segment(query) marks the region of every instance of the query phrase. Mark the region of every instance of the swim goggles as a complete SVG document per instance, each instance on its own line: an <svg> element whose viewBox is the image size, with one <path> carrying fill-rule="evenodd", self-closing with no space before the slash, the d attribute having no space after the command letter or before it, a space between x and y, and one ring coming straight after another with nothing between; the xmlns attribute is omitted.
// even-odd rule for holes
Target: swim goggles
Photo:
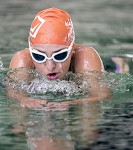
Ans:
<svg viewBox="0 0 133 150"><path fill-rule="evenodd" d="M64 62L69 56L70 52L71 52L74 41L74 38L73 40L68 48L63 49L58 52L53 53L51 57L48 57L45 53L39 52L39 51L35 49L30 46L30 42L29 45L30 54L32 58L35 62L40 63L46 62L46 60L52 60L56 62Z"/></svg>

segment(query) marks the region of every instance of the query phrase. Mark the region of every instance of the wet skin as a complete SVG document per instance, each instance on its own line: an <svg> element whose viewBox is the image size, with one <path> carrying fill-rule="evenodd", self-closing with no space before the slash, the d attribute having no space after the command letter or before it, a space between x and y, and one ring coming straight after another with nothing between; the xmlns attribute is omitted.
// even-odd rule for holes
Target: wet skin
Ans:
<svg viewBox="0 0 133 150"><path fill-rule="evenodd" d="M58 79L62 79L68 71L69 69L70 64L73 51L72 49L71 52L69 55L69 56L66 61L62 62L56 62L53 60L46 60L46 62L40 63L38 63L33 60L33 63L35 67L38 71L39 72L46 77L51 80ZM58 52L62 50L63 49L68 48L64 45L50 44L47 44L43 45L33 45L33 48L39 51L40 52L45 53L49 58L56 52Z"/></svg>
<svg viewBox="0 0 133 150"><path fill-rule="evenodd" d="M100 57L94 48L90 47L86 47L82 45L77 44L73 44L73 49L70 54L67 60L63 62L56 62L52 60L47 60L46 62L42 63L38 63L33 60L31 56L28 48L19 51L15 53L11 60L10 64L10 68L19 68L23 67L24 68L37 69L39 72L50 80L58 79L62 79L66 74L69 70L71 67L71 71L75 73L83 73L91 71L97 71L102 73L104 71L104 67L102 61ZM79 104L105 99L111 97L111 93L109 89L105 88L99 88L99 86L97 87L88 89L92 96L86 99L71 101L67 101L60 103L53 103L51 102L47 103L47 100L35 100L31 97L27 97L27 96L20 93L14 91L13 93L12 91L7 95L10 95L10 97L14 98L20 101L22 107L29 107L29 108L33 107L37 107L46 106L51 109L58 107L65 107L72 104ZM41 45L34 45L34 48L41 52L46 54L49 57L51 57L53 53L62 50L62 49L68 47L64 45L48 44L43 44ZM28 74L26 71L18 74L18 78L21 79L20 82L25 78L27 78ZM90 82L97 84L98 81L94 79L89 77ZM14 80L18 79L16 78L17 74L16 72Z"/></svg>
<svg viewBox="0 0 133 150"><path fill-rule="evenodd" d="M64 62L58 63L60 62L55 62L52 60L47 60L46 62L42 63L37 63L34 61L32 59L29 52L29 49L27 48L23 50L21 50L15 53L11 60L9 68L17 68L24 67L31 68L35 68L42 74L48 78L50 77L46 75L50 74L48 73L57 73L55 78L57 78L62 79L69 70L70 65L71 67L71 71L75 73L82 73L90 71L98 71L102 72L104 71L104 67L102 61L100 57L94 48L90 47L86 47L82 45L77 44L73 44L73 49L70 54L67 60ZM37 44L39 45L34 45L34 48L40 51L40 52L44 52L48 57L52 57L51 56L54 52L59 51L64 48L66 48L66 46L65 45L49 44L40 44L42 45Z"/></svg>

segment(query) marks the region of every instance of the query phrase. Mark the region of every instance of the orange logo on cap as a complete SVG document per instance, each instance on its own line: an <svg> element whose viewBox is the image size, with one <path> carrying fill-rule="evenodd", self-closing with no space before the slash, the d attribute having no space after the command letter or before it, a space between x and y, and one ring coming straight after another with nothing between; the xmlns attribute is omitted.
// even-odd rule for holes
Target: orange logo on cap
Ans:
<svg viewBox="0 0 133 150"><path fill-rule="evenodd" d="M34 38L36 38L36 36L39 30L43 24L46 20L42 19L39 15L35 17L34 22L37 23L37 24L30 28L30 36Z"/></svg>

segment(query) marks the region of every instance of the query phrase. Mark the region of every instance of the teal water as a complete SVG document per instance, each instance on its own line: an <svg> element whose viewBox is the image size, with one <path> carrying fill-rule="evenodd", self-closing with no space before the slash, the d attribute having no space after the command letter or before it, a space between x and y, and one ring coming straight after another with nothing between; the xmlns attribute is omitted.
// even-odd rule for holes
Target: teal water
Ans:
<svg viewBox="0 0 133 150"><path fill-rule="evenodd" d="M81 1L61 0L38 0L40 1L26 0L21 1L13 0L7 0L5 1L0 1L0 71L0 150L35 150L33 149L42 150L48 149L55 150L109 150L113 149L122 150L132 150L133 142L133 98L132 100L133 92L132 88L133 82L133 71L132 67L133 49L133 37L132 33L133 27L132 16L133 0L112 0L114 1L106 0L85 0ZM9 63L12 56L17 50L22 49L28 46L27 40L30 24L36 13L42 9L47 8L48 7L58 7L67 10L71 15L75 27L76 37L76 42L92 46L98 51L101 56L105 66L105 68L109 73L103 76L103 80L101 84L103 86L106 80L106 86L110 87L113 91L113 97L104 101L92 102L81 105L74 105L64 109L59 108L51 110L45 109L25 109L21 107L19 103L7 96L5 87L3 86L2 79L6 74ZM61 95L54 95L48 94L47 97L50 98L53 96L55 100L62 98ZM76 97L72 95L71 97L64 95L63 99L70 99L74 100ZM72 84L68 84L67 88L69 93L69 89L73 88ZM77 96L84 98L83 94ZM66 83L62 83L63 86Z"/></svg>

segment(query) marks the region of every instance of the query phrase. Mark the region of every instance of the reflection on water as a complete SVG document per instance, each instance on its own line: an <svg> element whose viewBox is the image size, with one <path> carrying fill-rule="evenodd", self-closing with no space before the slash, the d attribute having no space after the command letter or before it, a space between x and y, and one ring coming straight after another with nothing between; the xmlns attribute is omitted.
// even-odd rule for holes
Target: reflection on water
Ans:
<svg viewBox="0 0 133 150"><path fill-rule="evenodd" d="M90 149L93 150L99 149L100 150L109 149L107 150L115 149L119 150L128 149L128 150L132 149L133 143L132 123L133 111L132 97L133 93L132 89L133 81L133 76L132 78L133 70L132 68L133 40L132 36L133 26L132 16L133 0L117 0L113 1L107 0L86 0L82 1L78 0L74 1L68 0L44 0L37 1L29 0L20 1L16 0L7 0L5 1L0 1L0 62L0 141L0 149L5 150L9 149L12 150L32 150L36 149L39 150L43 149L62 150L86 150ZM27 40L28 38L29 27L34 16L38 11L48 7L58 7L67 10L71 15L75 27L76 37L76 42L92 46L99 52L102 57L105 67L105 69L109 72L102 75L101 87L104 86L110 87L113 91L113 96L110 100L79 105L71 106L65 109L56 109L52 111L41 109L24 109L20 107L19 103L7 96L5 87L3 85L3 78L6 74L10 59L13 53L19 49L23 49L28 46ZM77 88L77 84L71 82L69 83L64 82L67 90L74 93ZM44 88L44 83L39 80L33 80L32 85L32 90L39 90L33 88L36 85ZM69 93L72 96L71 99L76 99ZM53 89L50 86L49 84L49 89ZM28 88L28 84L24 85ZM51 97L50 93L47 97ZM60 94L58 98L62 98Z"/></svg>
<svg viewBox="0 0 133 150"><path fill-rule="evenodd" d="M48 150L51 147L55 147L52 149L66 149L71 150L82 147L83 148L92 143L95 136L97 136L96 126L95 123L99 117L100 107L100 103L96 103L95 105L91 104L89 105L85 105L81 106L71 107L67 110L62 112L61 111L53 112L49 112L44 114L39 112L37 117L36 113L38 112L33 111L30 114L30 123L35 122L32 126L28 128L27 133L29 145L30 147L34 145L38 146L39 148L39 143L43 144L41 146L47 147Z"/></svg>
<svg viewBox="0 0 133 150"><path fill-rule="evenodd" d="M51 149L54 150L73 150L94 149L98 146L99 149L103 150L103 146L106 149L113 147L120 149L123 147L123 143L122 141L126 140L124 146L129 148L131 143L132 146L132 128L127 130L127 126L132 123L132 101L132 86L133 80L132 75L128 74L114 73L105 73L99 76L97 72L92 72L88 74L97 77L101 77L100 84L102 88L106 86L112 88L114 93L112 99L105 101L100 101L86 104L74 105L67 107L64 109L61 108L50 110L44 108L30 109L25 109L21 108L18 102L11 99L6 96L5 88L3 85L3 80L6 76L5 82L11 84L7 78L8 77L5 73L9 70L5 70L5 71L1 72L1 98L0 105L1 109L0 113L1 127L1 138L7 140L1 147L6 149L8 144L13 146L9 149L17 149L20 143L22 149L39 150ZM33 85L38 84L39 79L43 85L43 82L47 84L46 80L41 80L37 73L38 78L38 82L36 79ZM62 94L56 97L54 96L54 100L65 98L65 93L63 98ZM79 82L76 82L76 78L79 81L78 74L77 76L69 73L74 76L75 84ZM72 96L70 95L70 99L75 99L75 95ZM64 83L69 88L70 85L62 82L62 87ZM30 70L29 73L36 73ZM49 99L53 96L49 94ZM48 95L45 93L44 97ZM67 96L67 101L69 98L69 96ZM115 133L117 131L119 135ZM116 138L113 138L114 134ZM14 82L13 86L16 84ZM10 71L13 73L13 70ZM128 135L128 139L126 138ZM111 141L112 138L114 139Z"/></svg>
<svg viewBox="0 0 133 150"><path fill-rule="evenodd" d="M89 149L94 150L98 148L100 150L113 149L122 150L127 149L131 150L133 145L133 141L132 138L133 134L132 130L133 130L132 126L133 120L132 122L133 111L132 113L133 106L131 101L131 103L127 103L123 102L125 103L114 104L112 108L110 107L104 108L103 118L103 122L99 123L98 126L98 130L97 128L98 133L96 134L100 135L96 138L94 143L91 145Z"/></svg>

